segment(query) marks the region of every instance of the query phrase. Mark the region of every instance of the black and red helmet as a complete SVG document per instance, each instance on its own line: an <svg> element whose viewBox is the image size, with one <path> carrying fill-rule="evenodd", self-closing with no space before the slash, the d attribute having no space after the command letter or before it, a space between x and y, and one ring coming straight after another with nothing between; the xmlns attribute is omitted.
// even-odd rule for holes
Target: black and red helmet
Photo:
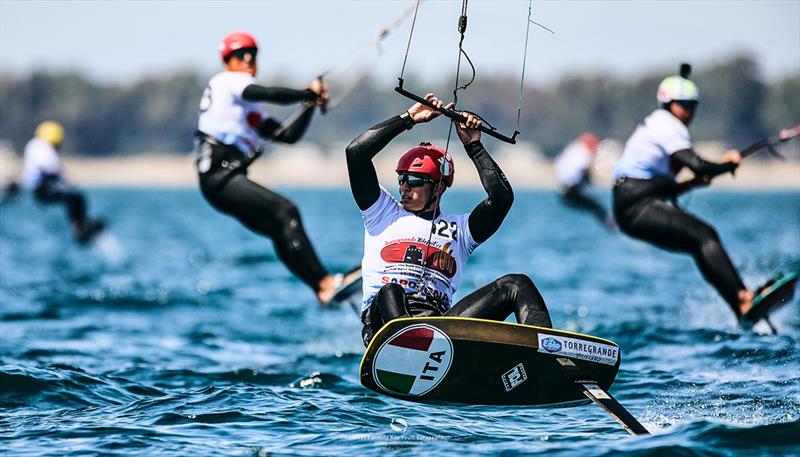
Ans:
<svg viewBox="0 0 800 457"><path fill-rule="evenodd" d="M226 61L232 52L240 49L251 48L257 49L258 47L255 39L251 34L244 32L232 32L223 38L219 48L221 57L223 61Z"/></svg>

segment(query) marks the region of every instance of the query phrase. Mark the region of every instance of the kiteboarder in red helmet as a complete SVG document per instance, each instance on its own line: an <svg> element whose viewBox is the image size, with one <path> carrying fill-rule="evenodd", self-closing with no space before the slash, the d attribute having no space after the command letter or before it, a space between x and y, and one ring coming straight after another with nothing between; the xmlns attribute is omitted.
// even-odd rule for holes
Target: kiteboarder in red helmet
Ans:
<svg viewBox="0 0 800 457"><path fill-rule="evenodd" d="M585 211L593 215L608 229L613 230L616 225L612 217L606 210L586 189L592 185L591 173L598 150L599 140L597 136L592 133L586 132L568 144L554 161L554 168L556 179L560 188L561 200L571 207Z"/></svg>
<svg viewBox="0 0 800 457"><path fill-rule="evenodd" d="M263 153L263 140L294 144L302 137L309 125L316 107L321 106L328 100L327 87L321 80L314 80L307 89L293 89L281 87L266 87L256 83L258 45L254 37L246 32L234 32L224 37L219 48L224 70L211 79L201 99L197 136L197 166L202 194L212 206L221 212L234 217L252 231L272 239L279 258L296 276L313 289L321 305L329 304L334 297L342 298L338 292L353 289L347 287L360 278L360 271L331 275L322 265L305 231L296 206L286 198L248 179L247 167ZM283 105L297 103L302 104L297 113L284 123L269 114L264 107L265 102Z"/></svg>
<svg viewBox="0 0 800 457"><path fill-rule="evenodd" d="M410 204L410 211L420 211L431 210L446 187L452 186L455 171L452 157L445 150L427 143L423 143L406 152L399 160L395 170L398 176L408 176L410 180L423 179L432 184L435 183L434 192L430 192L421 208L416 208L424 201L413 196L425 190L426 186L419 186L413 187L409 185L405 186L406 192L401 195L402 204Z"/></svg>
<svg viewBox="0 0 800 457"><path fill-rule="evenodd" d="M452 158L441 148L425 143L411 149L401 157L396 167L400 197L399 201L380 185L372 159L393 139L416 124L430 121L442 113L418 102L404 113L377 124L356 138L346 149L347 163L352 193L362 214L365 230L365 245L362 263L364 299L362 305L363 338L365 345L384 324L395 318L441 315L503 320L513 312L519 323L548 327L552 325L544 300L530 278L521 274L506 275L480 288L453 304L452 297L459 285L465 263L474 250L498 230L513 203L513 192L503 172L481 143L480 120L471 113L463 113L467 120L456 124L456 132L477 170L487 195L470 213L453 215L442 212L440 206L442 195L454 182L455 167ZM431 93L424 97L438 109L445 105Z"/></svg>

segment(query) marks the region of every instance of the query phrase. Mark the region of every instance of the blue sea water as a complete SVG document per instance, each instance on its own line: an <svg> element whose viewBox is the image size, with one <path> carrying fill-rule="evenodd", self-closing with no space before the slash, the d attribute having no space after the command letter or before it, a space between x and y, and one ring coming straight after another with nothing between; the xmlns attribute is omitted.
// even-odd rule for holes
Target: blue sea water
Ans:
<svg viewBox="0 0 800 457"><path fill-rule="evenodd" d="M654 435L633 438L594 405L557 409L421 405L382 396L360 387L357 370L363 350L358 319L350 309L320 311L313 295L278 262L270 243L213 210L195 190L89 189L90 208L110 220L110 231L90 248L72 244L62 208L36 206L28 197L0 209L0 452L4 455L330 455L345 454L637 456L796 455L800 452L800 309L797 299L773 316L779 336L739 330L727 306L703 280L689 257L667 253L606 230L588 216L562 207L552 191L521 191L503 228L470 259L458 297L507 272L530 274L547 301L556 327L611 339L621 346L623 364L611 391ZM735 192L707 190L694 195L687 208L714 224L748 285L756 286L777 272L800 271L800 195L796 192ZM360 261L362 242L360 217L347 189L282 189L300 208L306 225L325 265L341 271ZM481 197L480 191L452 191L445 196L445 211L468 211Z"/></svg>

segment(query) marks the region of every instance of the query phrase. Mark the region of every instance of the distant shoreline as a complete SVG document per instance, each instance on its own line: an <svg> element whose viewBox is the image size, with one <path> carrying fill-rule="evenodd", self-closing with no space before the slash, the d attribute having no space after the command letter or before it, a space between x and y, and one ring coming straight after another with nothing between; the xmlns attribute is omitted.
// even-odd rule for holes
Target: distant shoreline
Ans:
<svg viewBox="0 0 800 457"><path fill-rule="evenodd" d="M192 155L143 154L132 156L104 158L66 157L63 162L65 173L70 182L78 186L119 187L197 187L197 179ZM289 148L276 148L272 154L257 161L249 170L250 179L275 187L347 187L348 181L343 154L334 156L325 154L315 147L295 147ZM724 176L714 181L714 188L769 189L800 190L800 160L794 158L786 161L767 160L746 162L737 172L735 177ZM515 189L557 189L551 161L527 149L516 150L499 146L493 154ZM455 185L459 188L480 188L480 183L476 171L464 153L460 150L453 153L456 165ZM394 169L395 161L408 145L396 145L378 156L375 161L381 182L388 187L395 184ZM601 187L610 187L612 169L617 155L611 154L605 157L600 153L593 169L594 182ZM5 183L12 179L19 180L22 164L21 159L13 154L4 153L0 155L0 182ZM709 157L716 155L703 152Z"/></svg>

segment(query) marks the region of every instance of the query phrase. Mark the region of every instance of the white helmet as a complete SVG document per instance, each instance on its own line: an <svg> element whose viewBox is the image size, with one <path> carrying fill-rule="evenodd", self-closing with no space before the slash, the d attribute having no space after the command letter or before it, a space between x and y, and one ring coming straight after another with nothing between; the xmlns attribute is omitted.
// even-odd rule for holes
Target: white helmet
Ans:
<svg viewBox="0 0 800 457"><path fill-rule="evenodd" d="M699 101L699 92L695 83L689 79L691 68L690 64L683 63L680 68L680 75L670 76L664 79L659 85L657 95L657 101L661 104L667 104L673 101Z"/></svg>

